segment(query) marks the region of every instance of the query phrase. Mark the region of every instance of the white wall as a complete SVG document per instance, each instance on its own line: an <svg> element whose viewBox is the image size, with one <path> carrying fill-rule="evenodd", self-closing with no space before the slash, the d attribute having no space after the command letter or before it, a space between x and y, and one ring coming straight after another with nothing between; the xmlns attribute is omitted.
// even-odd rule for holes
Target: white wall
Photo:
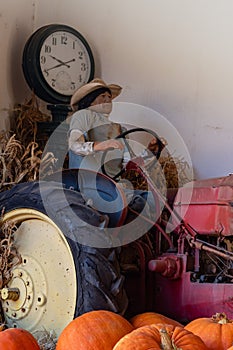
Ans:
<svg viewBox="0 0 233 350"><path fill-rule="evenodd" d="M48 23L63 23L73 26L83 34L92 48L96 63L96 76L100 75L108 82L118 83L125 88L117 101L140 104L155 110L173 124L183 139L189 150L197 178L224 176L233 171L232 153L231 148L233 144L233 68L233 0L119 0L114 2L110 0L68 0L64 1L44 0L31 1L27 0L9 0L0 5L0 33L1 45L0 56L1 60L0 73L1 84L0 105L0 129L7 127L7 116L5 110L17 102L21 102L30 94L21 72L21 55L26 38L37 28ZM152 128L157 127L155 118Z"/></svg>
<svg viewBox="0 0 233 350"><path fill-rule="evenodd" d="M26 95L27 89L21 69L21 57L24 43L28 35L31 31L33 27L34 17L34 9L33 2L29 0L9 0L0 2L0 130L4 130L9 128L9 120L8 116L13 108L15 103L24 102Z"/></svg>

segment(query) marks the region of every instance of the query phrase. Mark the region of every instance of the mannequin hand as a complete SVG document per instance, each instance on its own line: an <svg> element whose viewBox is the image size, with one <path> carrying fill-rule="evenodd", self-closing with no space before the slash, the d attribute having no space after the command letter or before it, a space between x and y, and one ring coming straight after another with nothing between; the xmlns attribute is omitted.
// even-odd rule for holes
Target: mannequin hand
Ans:
<svg viewBox="0 0 233 350"><path fill-rule="evenodd" d="M115 139L111 139L101 142L94 142L94 148L93 146L94 151L104 151L110 149L118 149L122 150L124 149L124 145L119 141Z"/></svg>
<svg viewBox="0 0 233 350"><path fill-rule="evenodd" d="M161 152L163 148L167 145L167 141L163 138L160 138L160 143L157 138L153 138L150 142L147 147L149 151L156 155L159 151Z"/></svg>

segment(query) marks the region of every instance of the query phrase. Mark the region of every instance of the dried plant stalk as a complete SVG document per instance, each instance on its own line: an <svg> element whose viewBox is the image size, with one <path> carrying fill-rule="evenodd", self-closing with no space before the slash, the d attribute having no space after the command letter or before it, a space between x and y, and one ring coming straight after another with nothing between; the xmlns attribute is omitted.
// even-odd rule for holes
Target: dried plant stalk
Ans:
<svg viewBox="0 0 233 350"><path fill-rule="evenodd" d="M168 156L160 157L159 162L163 170L167 185L168 188L176 188L180 187L193 180L190 176L190 168L188 162L178 157L174 157L170 155L166 155Z"/></svg>
<svg viewBox="0 0 233 350"><path fill-rule="evenodd" d="M20 104L14 108L14 114L16 127L15 130L16 138L20 140L22 144L27 145L29 140L32 141L36 141L37 127L37 122L45 122L50 121L51 117L40 110L38 102L34 94L33 94L31 98L23 104Z"/></svg>
<svg viewBox="0 0 233 350"><path fill-rule="evenodd" d="M41 178L52 173L54 169L56 163L56 159L52 153L48 153L44 155L43 160L42 157L43 152L39 147L38 143L31 141L26 147L18 140L16 140L15 135L10 136L5 133L5 134L0 135L0 190L6 190L11 188L12 186L21 182L25 182L34 181L39 179L39 173Z"/></svg>
<svg viewBox="0 0 233 350"><path fill-rule="evenodd" d="M43 156L43 147L36 141L37 127L37 122L49 121L50 117L40 111L36 97L33 95L31 99L25 102L25 104L19 105L14 109L16 128L11 132L0 132L0 191L10 189L12 186L21 182L25 182L34 181L39 179L54 172L57 160L51 152L47 153Z"/></svg>
<svg viewBox="0 0 233 350"><path fill-rule="evenodd" d="M189 175L190 171L188 163L180 158L169 156L160 157L159 162L155 165L153 169L150 170L148 174L154 183L157 189L159 189L161 193L166 193L166 188L177 188L182 186L186 183L192 180ZM134 188L147 191L148 189L148 184L145 178L140 175L137 171L133 170L129 170L121 177L130 181Z"/></svg>
<svg viewBox="0 0 233 350"><path fill-rule="evenodd" d="M41 350L56 350L57 338L54 331L51 331L49 332L45 329L42 330L35 330L37 331L33 332L33 335L36 339L39 345Z"/></svg>
<svg viewBox="0 0 233 350"><path fill-rule="evenodd" d="M17 229L17 228L14 222L10 221L7 221L3 223L1 221L0 236L0 289L7 285L7 284L10 280L12 276L11 272L14 267L22 262L21 256L20 255L17 250L17 249L14 244L14 234Z"/></svg>

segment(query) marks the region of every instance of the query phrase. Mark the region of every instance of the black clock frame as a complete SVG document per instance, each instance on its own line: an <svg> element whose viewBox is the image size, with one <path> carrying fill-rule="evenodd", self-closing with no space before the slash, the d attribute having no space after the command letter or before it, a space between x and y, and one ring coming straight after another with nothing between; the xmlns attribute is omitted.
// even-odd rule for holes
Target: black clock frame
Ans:
<svg viewBox="0 0 233 350"><path fill-rule="evenodd" d="M66 25L60 24L50 24L42 27L36 30L29 38L26 43L24 47L22 62L22 66L24 75L27 83L32 91L40 98L45 101L49 103L56 104L69 104L70 102L71 95L63 95L55 91L46 81L41 70L40 63L40 52L45 39L49 36L55 32L60 31L68 32L74 34L82 43L85 47L87 51L90 61L90 71L88 80L84 83L91 81L94 77L95 66L93 53L89 45L86 40L78 31L71 27Z"/></svg>

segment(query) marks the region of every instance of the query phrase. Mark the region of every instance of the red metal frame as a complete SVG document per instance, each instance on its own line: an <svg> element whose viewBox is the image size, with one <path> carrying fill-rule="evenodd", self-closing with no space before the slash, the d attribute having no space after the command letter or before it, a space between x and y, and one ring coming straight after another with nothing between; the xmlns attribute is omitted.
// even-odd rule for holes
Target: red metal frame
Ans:
<svg viewBox="0 0 233 350"><path fill-rule="evenodd" d="M140 248L141 264L141 268L147 270L154 272L154 278L150 279L151 284L147 284L146 294L144 289L146 284L144 278L146 275L146 271L142 271L142 277L138 287L141 298L147 298L152 301L151 306L153 310L185 323L199 317L210 317L217 312L225 312L229 318L233 318L233 285L230 283L203 283L199 281L192 281L192 273L199 270L200 251L202 250L233 261L233 253L204 241L200 239L200 235L211 235L221 239L221 237L233 235L233 175L226 177L195 182L188 188L179 188L174 205L174 210L164 201L164 205L170 212L174 223L177 227L178 249L177 253L167 253L159 252L157 256L150 259L147 265L145 264L148 253L143 255ZM132 160L127 165L128 169L133 169L140 173L147 181L150 189L154 195L155 200L164 200L154 186L147 173L140 162ZM192 272L188 271L187 261L188 257L185 248L185 241L194 251L194 268ZM156 234L166 236L160 221L153 224L157 229ZM167 238L170 248L173 248L168 236ZM190 198L189 202L185 199Z"/></svg>

